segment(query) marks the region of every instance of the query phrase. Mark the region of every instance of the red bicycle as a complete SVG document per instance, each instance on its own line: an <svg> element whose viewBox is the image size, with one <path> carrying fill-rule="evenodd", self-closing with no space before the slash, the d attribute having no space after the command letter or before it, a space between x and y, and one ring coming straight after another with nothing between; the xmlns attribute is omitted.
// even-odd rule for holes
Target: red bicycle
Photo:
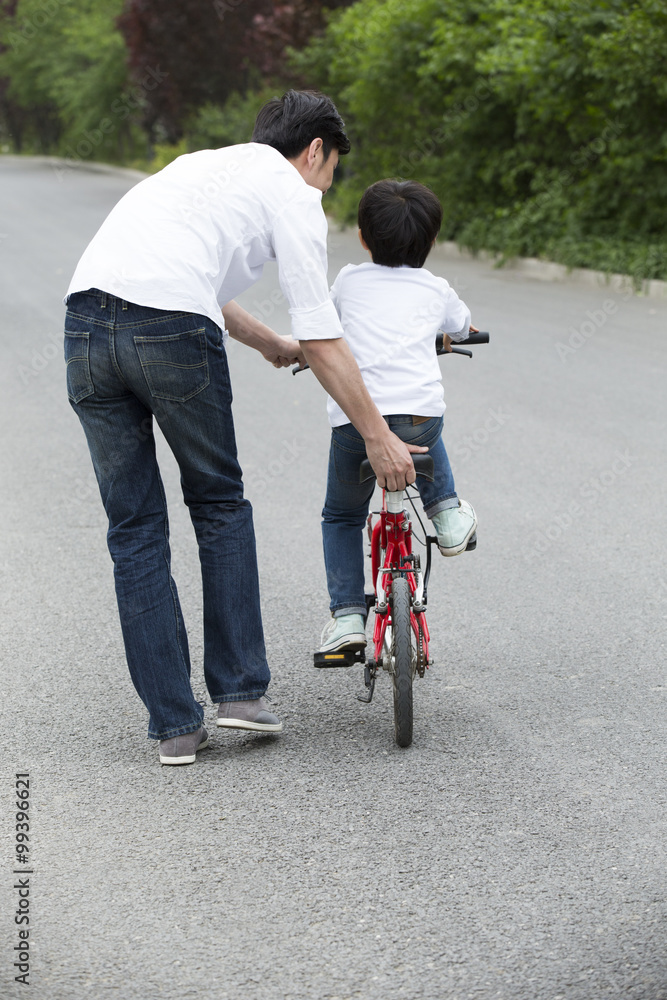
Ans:
<svg viewBox="0 0 667 1000"><path fill-rule="evenodd" d="M366 595L367 610L374 609L373 656L367 659L365 650L340 650L336 652L315 652L314 665L320 668L364 663L367 693L356 697L369 704L373 696L376 678L380 669L387 671L392 677L395 741L401 747L409 747L413 736L413 681L416 674L422 677L433 662L429 654L430 635L426 618L427 596L431 567L431 550L438 537L428 535L414 505L415 494L408 488L404 491L382 491L382 510L377 512L378 520L373 524L373 514L369 514L368 523L374 592ZM413 552L413 536L412 523L406 507L406 500L411 504L424 532L427 564L422 568L420 555ZM416 473L433 480L433 461L430 455L413 455ZM472 352L458 347L446 352L441 334L436 342L436 352L441 355L455 353L472 357ZM489 343L489 333L477 332L461 343L475 345ZM375 477L370 463L366 458L360 466L360 482ZM473 550L477 545L476 532L468 543L466 551Z"/></svg>

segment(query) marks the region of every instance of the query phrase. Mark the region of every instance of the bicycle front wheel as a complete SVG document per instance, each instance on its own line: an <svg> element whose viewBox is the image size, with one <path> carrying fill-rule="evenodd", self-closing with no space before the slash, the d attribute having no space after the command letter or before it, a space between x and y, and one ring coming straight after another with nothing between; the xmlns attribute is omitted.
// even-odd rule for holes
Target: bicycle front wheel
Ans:
<svg viewBox="0 0 667 1000"><path fill-rule="evenodd" d="M395 739L398 746L405 748L411 744L413 732L413 667L412 630L410 622L410 591L407 579L398 576L392 582L391 608L392 612L392 671L394 706L394 721Z"/></svg>

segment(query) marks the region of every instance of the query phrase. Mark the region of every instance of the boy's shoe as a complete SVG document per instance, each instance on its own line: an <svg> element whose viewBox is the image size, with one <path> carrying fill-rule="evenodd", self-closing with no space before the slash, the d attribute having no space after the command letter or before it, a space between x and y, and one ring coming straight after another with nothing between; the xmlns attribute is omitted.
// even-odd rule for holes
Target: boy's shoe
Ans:
<svg viewBox="0 0 667 1000"><path fill-rule="evenodd" d="M208 735L205 727L201 727L193 732L160 741L159 748L159 760L162 765L181 765L194 763L196 759L196 753L208 746Z"/></svg>
<svg viewBox="0 0 667 1000"><path fill-rule="evenodd" d="M349 614L333 618L325 625L321 638L321 644L319 652L332 652L342 650L362 650L367 644L364 620L361 614Z"/></svg>
<svg viewBox="0 0 667 1000"><path fill-rule="evenodd" d="M282 732L283 724L273 713L268 711L267 704L264 698L255 699L220 703L218 707L217 725L222 727L272 733Z"/></svg>
<svg viewBox="0 0 667 1000"><path fill-rule="evenodd" d="M473 508L467 501L459 499L459 507L450 508L439 512L432 518L438 539L439 550L445 556L455 556L464 551L475 533L477 526L477 519Z"/></svg>

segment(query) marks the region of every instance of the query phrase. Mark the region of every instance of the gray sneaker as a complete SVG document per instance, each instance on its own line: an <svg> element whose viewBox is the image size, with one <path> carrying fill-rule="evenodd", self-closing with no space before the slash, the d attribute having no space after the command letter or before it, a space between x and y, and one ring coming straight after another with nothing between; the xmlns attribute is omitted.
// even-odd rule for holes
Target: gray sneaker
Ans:
<svg viewBox="0 0 667 1000"><path fill-rule="evenodd" d="M322 630L320 652L332 652L346 650L354 651L363 650L367 644L364 619L361 614L347 614L329 620Z"/></svg>
<svg viewBox="0 0 667 1000"><path fill-rule="evenodd" d="M223 727L262 732L277 733L282 731L283 723L273 714L268 709L265 698L260 699L226 702L220 703L218 707L217 725Z"/></svg>
<svg viewBox="0 0 667 1000"><path fill-rule="evenodd" d="M467 501L459 499L459 507L450 508L435 514L432 521L437 533L439 551L444 556L454 556L463 552L473 537L477 528L477 518L473 508Z"/></svg>
<svg viewBox="0 0 667 1000"><path fill-rule="evenodd" d="M181 765L194 763L196 759L196 753L208 746L208 734L205 727L201 727L193 732L160 741L159 748L159 759L161 764L168 765Z"/></svg>

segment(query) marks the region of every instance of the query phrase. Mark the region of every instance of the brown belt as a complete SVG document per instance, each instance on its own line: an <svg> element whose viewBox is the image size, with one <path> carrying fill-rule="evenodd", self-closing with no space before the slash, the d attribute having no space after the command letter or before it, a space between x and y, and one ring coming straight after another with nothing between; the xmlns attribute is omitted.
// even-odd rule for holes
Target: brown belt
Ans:
<svg viewBox="0 0 667 1000"><path fill-rule="evenodd" d="M412 415L412 421L413 425L417 425L425 422L431 419L431 417L425 416L416 416Z"/></svg>

